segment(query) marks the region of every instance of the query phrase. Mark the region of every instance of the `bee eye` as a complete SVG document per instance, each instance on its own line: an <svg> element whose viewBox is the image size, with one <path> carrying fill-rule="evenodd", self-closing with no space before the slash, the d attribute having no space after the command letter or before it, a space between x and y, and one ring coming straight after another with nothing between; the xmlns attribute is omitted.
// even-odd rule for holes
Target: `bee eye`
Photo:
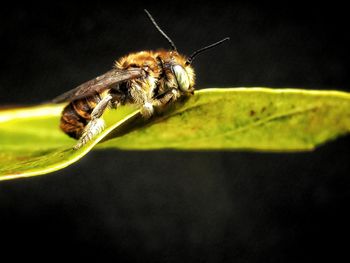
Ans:
<svg viewBox="0 0 350 263"><path fill-rule="evenodd" d="M174 74L180 89L181 90L185 92L188 92L190 87L189 79L187 74L183 67L179 65L174 65L172 68Z"/></svg>

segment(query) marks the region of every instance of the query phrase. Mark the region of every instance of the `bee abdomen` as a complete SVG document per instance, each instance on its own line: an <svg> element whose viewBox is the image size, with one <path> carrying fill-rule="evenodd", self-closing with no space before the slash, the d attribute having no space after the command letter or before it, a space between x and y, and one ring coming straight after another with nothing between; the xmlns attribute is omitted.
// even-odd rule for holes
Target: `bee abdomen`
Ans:
<svg viewBox="0 0 350 263"><path fill-rule="evenodd" d="M97 93L96 95L80 99L73 101L66 106L63 111L60 122L60 126L61 130L71 137L76 139L80 138L83 132L85 127L91 118L91 113L101 99Z"/></svg>

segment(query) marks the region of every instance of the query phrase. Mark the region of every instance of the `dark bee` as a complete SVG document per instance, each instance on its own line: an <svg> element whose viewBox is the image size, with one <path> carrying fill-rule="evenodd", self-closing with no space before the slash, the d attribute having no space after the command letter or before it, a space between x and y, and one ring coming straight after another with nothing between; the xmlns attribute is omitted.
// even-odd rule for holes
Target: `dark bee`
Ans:
<svg viewBox="0 0 350 263"><path fill-rule="evenodd" d="M171 39L162 31L148 11L145 10L146 14L157 29L168 41L172 48L171 50L145 51L130 54L116 61L113 69L104 74L93 79L59 96L53 100L56 103L68 101L69 103L62 112L60 127L69 136L79 140L77 144L74 148L78 149L103 130L104 126L104 122L101 116L107 107L111 107L116 108L120 105L131 103L139 105L141 114L146 118L151 117L155 107L162 107L177 100L180 96L187 96L194 93L195 74L191 64L196 55L206 50L216 46L229 39L229 37L198 50L188 57L179 54L175 45Z"/></svg>

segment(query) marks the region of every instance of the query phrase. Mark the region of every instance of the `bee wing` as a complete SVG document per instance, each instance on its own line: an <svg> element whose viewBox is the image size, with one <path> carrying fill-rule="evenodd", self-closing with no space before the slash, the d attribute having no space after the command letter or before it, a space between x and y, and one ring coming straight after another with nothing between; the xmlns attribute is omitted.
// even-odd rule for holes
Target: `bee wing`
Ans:
<svg viewBox="0 0 350 263"><path fill-rule="evenodd" d="M73 89L64 93L52 100L53 103L59 103L67 101L71 101L91 95L95 92L99 93L103 91L112 87L113 86L131 79L137 78L142 76L142 71L139 67L127 70L113 69L109 71L104 74L84 83Z"/></svg>

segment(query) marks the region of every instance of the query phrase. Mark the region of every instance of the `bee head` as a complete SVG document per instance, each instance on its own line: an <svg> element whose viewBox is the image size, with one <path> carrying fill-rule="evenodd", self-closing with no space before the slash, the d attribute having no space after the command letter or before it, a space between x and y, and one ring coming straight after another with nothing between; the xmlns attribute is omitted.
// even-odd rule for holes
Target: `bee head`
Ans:
<svg viewBox="0 0 350 263"><path fill-rule="evenodd" d="M194 78L194 72L191 65L195 57L199 54L203 52L221 44L229 39L229 36L223 39L210 45L204 47L193 52L187 59L183 59L183 57L177 53L177 49L174 43L170 38L158 25L150 13L145 9L144 10L146 13L150 20L156 28L168 42L172 48L171 55L171 60L169 66L174 77L177 85L180 90L184 92L193 92Z"/></svg>

